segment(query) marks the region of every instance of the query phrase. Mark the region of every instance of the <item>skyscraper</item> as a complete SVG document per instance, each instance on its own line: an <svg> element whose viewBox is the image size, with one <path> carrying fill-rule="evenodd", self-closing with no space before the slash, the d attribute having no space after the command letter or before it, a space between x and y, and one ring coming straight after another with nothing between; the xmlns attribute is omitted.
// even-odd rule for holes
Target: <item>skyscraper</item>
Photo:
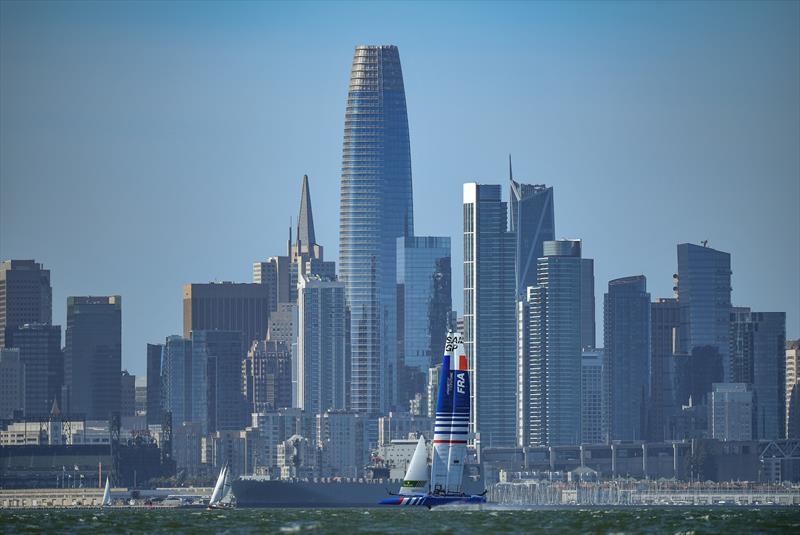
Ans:
<svg viewBox="0 0 800 535"><path fill-rule="evenodd" d="M8 260L0 263L0 348L9 346L7 339L7 331L12 331L21 325L38 323L47 324L52 323L52 289L50 283L50 271L44 268L33 260Z"/></svg>
<svg viewBox="0 0 800 535"><path fill-rule="evenodd" d="M527 300L519 303L518 379L517 433L519 446L569 445L580 443L582 435L582 406L581 395L582 363L581 336L581 240L559 240L544 242L543 255L537 262L537 284L528 288Z"/></svg>
<svg viewBox="0 0 800 535"><path fill-rule="evenodd" d="M582 352L581 367L581 444L597 444L605 442L607 433L605 429L603 411L605 394L603 378L604 350L595 348L584 348Z"/></svg>
<svg viewBox="0 0 800 535"><path fill-rule="evenodd" d="M136 392L135 381L136 377L128 372L127 370L123 370L121 374L121 380L120 384L121 388L120 405L120 415L124 417L127 416L135 416L136 412L135 407L135 398Z"/></svg>
<svg viewBox="0 0 800 535"><path fill-rule="evenodd" d="M208 432L243 429L247 423L247 408L242 381L242 370L245 357L241 332L233 330L199 330L191 332L192 358L198 362L207 361L208 395Z"/></svg>
<svg viewBox="0 0 800 535"><path fill-rule="evenodd" d="M677 288L680 314L679 346L678 352L690 355L695 347L707 346L716 347L722 360L723 374L723 382L732 382L733 375L731 368L729 340L730 336L731 286L731 261L730 254L707 247L686 243L677 245L678 267L676 290Z"/></svg>
<svg viewBox="0 0 800 535"><path fill-rule="evenodd" d="M162 391L161 396L163 410L171 412L172 416L173 427L178 429L185 423L193 423L199 425L202 434L208 433L208 417L207 394L208 390L207 373L207 360L203 353L193 354L191 340L175 335L167 337L164 345L161 372Z"/></svg>
<svg viewBox="0 0 800 535"><path fill-rule="evenodd" d="M162 392L161 376L162 364L162 357L164 346L160 344L147 344L147 369L146 408L146 417L148 425L158 425L162 423L162 406L161 402Z"/></svg>
<svg viewBox="0 0 800 535"><path fill-rule="evenodd" d="M543 242L555 239L553 188L542 185L522 184L514 180L509 156L510 206L509 230L515 234L515 262L516 292L518 300L525 300L527 288L535 285L537 280L536 267L538 258L543 256Z"/></svg>
<svg viewBox="0 0 800 535"><path fill-rule="evenodd" d="M733 375L735 382L751 385L755 415L753 422L753 438L772 440L784 437L785 425L785 373L786 369L785 334L785 326L786 316L784 312L752 312L748 307L734 307L730 319L731 346L730 350Z"/></svg>
<svg viewBox="0 0 800 535"><path fill-rule="evenodd" d="M431 365L437 363L443 353L449 313L452 309L451 286L451 258L449 237L407 237L397 238L397 264L399 387L401 395L399 402L406 403L417 393L425 393L427 372Z"/></svg>
<svg viewBox="0 0 800 535"><path fill-rule="evenodd" d="M484 446L514 446L516 442L515 430L516 338L515 234L507 230L507 203L501 201L501 186L469 183L463 185L464 234L464 341L471 372L471 424L470 431L480 433L480 443ZM579 367L580 349L577 355Z"/></svg>
<svg viewBox="0 0 800 535"><path fill-rule="evenodd" d="M67 319L64 376L68 406L65 412L85 414L87 419L107 419L115 412L120 412L121 348L121 296L78 296L67 298Z"/></svg>
<svg viewBox="0 0 800 535"><path fill-rule="evenodd" d="M800 340L787 340L785 348L785 358L786 362L785 374L786 386L785 384L786 428L786 438L800 438L800 421L800 387L800 369ZM795 433L789 434L790 426Z"/></svg>
<svg viewBox="0 0 800 535"><path fill-rule="evenodd" d="M646 278L640 275L610 280L604 302L604 342L606 358L606 383L609 394L609 431L611 440L645 440L646 410L650 387L651 329L651 310L650 295L646 290Z"/></svg>
<svg viewBox="0 0 800 535"><path fill-rule="evenodd" d="M385 412L396 404L396 238L414 234L410 147L403 78L397 46L357 46L353 57L345 119L340 198L340 279L346 284L346 297L351 316L352 386L352 410L372 414Z"/></svg>
<svg viewBox="0 0 800 535"><path fill-rule="evenodd" d="M266 335L270 313L278 308L271 289L267 284L224 282L220 283L194 284L183 285L183 336L188 339L193 331L206 330L227 330L240 331L248 348L251 340L263 340Z"/></svg>
<svg viewBox="0 0 800 535"><path fill-rule="evenodd" d="M60 399L61 390L64 383L64 357L61 347L61 327L47 324L36 323L19 326L14 330L7 330L8 338L12 346L19 349L20 364L24 367L24 414L28 417L44 416L50 413L54 400Z"/></svg>
<svg viewBox="0 0 800 535"><path fill-rule="evenodd" d="M670 421L680 408L678 404L675 390L676 372L674 355L680 321L679 307L677 299L671 298L657 298L651 305L651 335L650 398L648 414L648 440L655 442L672 439Z"/></svg>
<svg viewBox="0 0 800 535"><path fill-rule="evenodd" d="M741 441L747 441L752 440L753 394L745 383L715 383L710 394L710 435L713 439L728 441L732 440Z"/></svg>
<svg viewBox="0 0 800 535"><path fill-rule="evenodd" d="M10 419L14 418L15 412L23 408L25 403L24 394L24 367L20 359L20 354L19 349L13 348L4 348L0 347L0 419Z"/></svg>
<svg viewBox="0 0 800 535"><path fill-rule="evenodd" d="M297 399L299 408L311 413L319 413L329 410L345 410L345 405L348 362L345 353L346 328L345 291L344 284L337 281L324 281L317 277L311 277L304 275L300 282L298 300L299 311L298 340L298 368Z"/></svg>
<svg viewBox="0 0 800 535"><path fill-rule="evenodd" d="M284 342L266 340L253 342L243 364L243 383L248 406L248 414L272 411L292 406L292 359L290 347Z"/></svg>
<svg viewBox="0 0 800 535"><path fill-rule="evenodd" d="M596 344L595 300L594 282L594 259L582 258L581 261L581 344L583 348L593 348Z"/></svg>

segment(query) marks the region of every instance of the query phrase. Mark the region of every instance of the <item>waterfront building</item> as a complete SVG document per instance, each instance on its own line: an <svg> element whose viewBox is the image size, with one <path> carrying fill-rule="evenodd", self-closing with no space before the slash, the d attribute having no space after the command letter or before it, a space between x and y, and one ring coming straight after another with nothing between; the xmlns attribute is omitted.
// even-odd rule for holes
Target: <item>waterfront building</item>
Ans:
<svg viewBox="0 0 800 535"><path fill-rule="evenodd" d="M147 388L146 377L136 377L135 392L135 411L137 417L144 416L145 427L147 424L147 420L146 416L147 408Z"/></svg>
<svg viewBox="0 0 800 535"><path fill-rule="evenodd" d="M360 433L358 428L361 423L361 419L357 413L338 411L326 411L316 415L316 432L317 446L321 451L321 464L320 469L322 477L343 477L354 478L360 476L361 468L367 464L368 459L365 459L363 443L363 425Z"/></svg>
<svg viewBox="0 0 800 535"><path fill-rule="evenodd" d="M515 234L507 230L507 203L501 200L501 186L466 183L463 187L464 233L464 343L471 373L471 416L470 431L483 446L512 446L516 444L515 427L515 387L517 380L516 351Z"/></svg>
<svg viewBox="0 0 800 535"><path fill-rule="evenodd" d="M397 403L396 306L396 238L414 235L410 146L405 94L399 54L397 46L356 46L353 60L345 116L340 197L339 260L340 278L346 285L346 297L351 316L351 342L352 360L351 397L353 410L369 414L384 413Z"/></svg>
<svg viewBox="0 0 800 535"><path fill-rule="evenodd" d="M265 473L275 477L281 477L277 465L277 445L285 441L293 435L314 436L316 425L316 416L296 408L265 412L252 414L252 427L259 435L261 439L261 446L258 456L254 461L260 468L261 473Z"/></svg>
<svg viewBox="0 0 800 535"><path fill-rule="evenodd" d="M430 433L433 428L433 418L415 415L408 412L391 412L387 415L383 416L378 419L378 436L377 445L385 445L396 439L406 439L410 435L419 435L421 434L430 436Z"/></svg>
<svg viewBox="0 0 800 535"><path fill-rule="evenodd" d="M8 338L12 345L19 350L20 363L24 367L23 404L16 408L23 409L25 417L35 417L48 415L55 400L60 399L64 378L64 357L61 346L61 327L47 324L35 323L22 325L13 330L7 330Z"/></svg>
<svg viewBox="0 0 800 535"><path fill-rule="evenodd" d="M164 348L163 344L147 344L147 376L146 399L146 413L148 425L160 425L162 422L161 386L162 364L162 356Z"/></svg>
<svg viewBox="0 0 800 535"><path fill-rule="evenodd" d="M247 407L242 384L242 369L245 356L242 339L242 333L238 331L214 330L198 330L191 333L193 360L203 361L207 362L208 393L207 397L209 434L217 431L240 430L247 426Z"/></svg>
<svg viewBox="0 0 800 535"><path fill-rule="evenodd" d="M677 334L680 324L679 304L676 298L657 298L651 305L651 344L650 367L650 397L648 415L648 436L650 441L659 441L668 440L673 437L670 424L671 419L676 415L679 408L675 390L676 373L674 356L677 342Z"/></svg>
<svg viewBox="0 0 800 535"><path fill-rule="evenodd" d="M746 441L752 439L753 401L753 394L745 383L715 383L710 397L711 427L711 437L718 440L729 441Z"/></svg>
<svg viewBox="0 0 800 535"><path fill-rule="evenodd" d="M280 475L280 479L311 479L318 476L320 453L315 441L299 435L293 435L286 440L277 444L276 453L276 462Z"/></svg>
<svg viewBox="0 0 800 535"><path fill-rule="evenodd" d="M205 475L205 468L202 462L202 451L203 437L205 436L203 424L189 421L184 421L173 426L172 437L172 456L175 462L178 471L183 471L189 477L195 477L201 475Z"/></svg>
<svg viewBox="0 0 800 535"><path fill-rule="evenodd" d="M292 360L291 351L285 342L267 340L253 342L243 363L243 381L248 408L247 414L271 411L292 406Z"/></svg>
<svg viewBox="0 0 800 535"><path fill-rule="evenodd" d="M607 434L603 408L607 394L604 394L603 370L604 362L604 350L600 348L584 348L582 352L581 365L581 444L597 444L606 442Z"/></svg>
<svg viewBox="0 0 800 535"><path fill-rule="evenodd" d="M66 412L73 414L84 414L87 419L108 419L114 413L120 411L121 377L121 296L74 296L67 299L67 311L66 344L64 358L64 379L67 404Z"/></svg>
<svg viewBox="0 0 800 535"><path fill-rule="evenodd" d="M518 371L517 438L519 447L579 444L582 434L581 411L581 248L581 240L559 240L544 242L544 256L537 261L537 284L528 288L527 299L519 304L518 315L519 328L518 359Z"/></svg>
<svg viewBox="0 0 800 535"><path fill-rule="evenodd" d="M429 368L427 375L426 404L427 409L425 413L429 418L434 418L436 410L439 384L439 378L441 371L441 364L437 364L436 366Z"/></svg>
<svg viewBox="0 0 800 535"><path fill-rule="evenodd" d="M136 386L135 384L136 376L131 374L126 370L121 371L120 384L120 417L131 417L136 415Z"/></svg>
<svg viewBox="0 0 800 535"><path fill-rule="evenodd" d="M582 258L581 261L581 342L582 348L594 348L596 344L595 300L595 295L594 286L595 282L594 275L594 259Z"/></svg>
<svg viewBox="0 0 800 535"><path fill-rule="evenodd" d="M800 340L787 340L785 347L785 375L786 383L785 387L786 425L786 438L800 438L800 432L790 435L789 431L790 427L800 431L800 398L796 397L800 395L800 387L795 387L800 381ZM792 413L792 407L796 409Z"/></svg>
<svg viewBox="0 0 800 535"><path fill-rule="evenodd" d="M425 392L427 369L441 360L448 326L448 317L452 310L451 289L451 258L449 237L433 237L405 236L397 239L397 261L398 349L399 402L406 402L416 395Z"/></svg>
<svg viewBox="0 0 800 535"><path fill-rule="evenodd" d="M25 392L24 388L25 384L25 369L20 357L20 351L16 348L4 348L0 347L0 419L12 419L24 408L25 398Z"/></svg>
<svg viewBox="0 0 800 535"><path fill-rule="evenodd" d="M680 322L678 352L689 355L696 346L711 346L717 348L722 361L723 371L723 380L718 382L732 382L733 375L731 370L730 347L731 277L731 254L708 247L686 243L677 245L678 267L677 279L675 287L678 295Z"/></svg>
<svg viewBox="0 0 800 535"><path fill-rule="evenodd" d="M222 283L188 284L183 287L183 337L189 338L191 332L203 330L238 331L243 334L243 342L248 346L254 340L263 340L266 335L270 313L278 308L269 284L221 282Z"/></svg>
<svg viewBox="0 0 800 535"><path fill-rule="evenodd" d="M161 404L163 411L171 413L173 429L176 430L185 423L191 423L199 425L199 433L204 436L208 431L208 412L207 399L208 393L207 360L204 354L200 353L195 354L192 349L192 341L177 335L166 337L161 368Z"/></svg>
<svg viewBox="0 0 800 535"><path fill-rule="evenodd" d="M509 156L509 176L510 206L509 229L515 236L515 283L517 299L524 301L528 287L536 285L537 279L536 267L538 258L543 257L543 242L555 239L554 207L553 188L542 185L523 184L514 180Z"/></svg>
<svg viewBox="0 0 800 535"><path fill-rule="evenodd" d="M609 431L611 440L643 440L645 436L646 409L650 386L651 330L651 310L650 295L646 289L646 278L642 275L610 280L604 300L604 341L606 360L606 387L609 394Z"/></svg>
<svg viewBox="0 0 800 535"><path fill-rule="evenodd" d="M7 260L0 263L0 348L11 347L8 339L9 333L26 324L48 324L52 322L52 290L50 282L50 271L43 268L42 264L37 263L33 260Z"/></svg>
<svg viewBox="0 0 800 535"><path fill-rule="evenodd" d="M297 395L299 407L313 414L331 410L346 410L346 388L348 376L348 364L345 350L346 332L345 285L341 282L321 279L304 275L300 282L298 300L298 341L297 345L298 363L298 374Z"/></svg>
<svg viewBox="0 0 800 535"><path fill-rule="evenodd" d="M734 307L730 316L730 351L733 376L736 382L750 385L754 400L754 438L774 440L783 437L785 432L785 387L786 355L785 348L786 316L784 312L754 312L745 307Z"/></svg>

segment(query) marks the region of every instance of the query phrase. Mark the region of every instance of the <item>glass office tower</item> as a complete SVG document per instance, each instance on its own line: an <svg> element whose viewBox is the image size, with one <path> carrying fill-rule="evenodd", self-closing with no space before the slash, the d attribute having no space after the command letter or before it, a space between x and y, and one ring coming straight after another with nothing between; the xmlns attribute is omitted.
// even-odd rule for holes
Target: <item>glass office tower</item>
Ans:
<svg viewBox="0 0 800 535"><path fill-rule="evenodd" d="M397 46L356 46L352 65L345 119L340 198L340 279L346 284L346 297L351 313L352 373L351 396L352 410L372 414L385 412L396 404L396 238L413 234L413 210L409 134L402 72Z"/></svg>

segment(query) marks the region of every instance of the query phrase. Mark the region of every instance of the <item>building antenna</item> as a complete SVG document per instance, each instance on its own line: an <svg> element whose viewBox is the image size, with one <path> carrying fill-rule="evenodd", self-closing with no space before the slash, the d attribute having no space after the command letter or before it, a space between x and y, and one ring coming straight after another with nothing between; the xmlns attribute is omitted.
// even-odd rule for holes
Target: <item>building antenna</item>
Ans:
<svg viewBox="0 0 800 535"><path fill-rule="evenodd" d="M508 157L509 163L509 178L512 182L513 180L512 163L511 159L511 155L510 152Z"/></svg>

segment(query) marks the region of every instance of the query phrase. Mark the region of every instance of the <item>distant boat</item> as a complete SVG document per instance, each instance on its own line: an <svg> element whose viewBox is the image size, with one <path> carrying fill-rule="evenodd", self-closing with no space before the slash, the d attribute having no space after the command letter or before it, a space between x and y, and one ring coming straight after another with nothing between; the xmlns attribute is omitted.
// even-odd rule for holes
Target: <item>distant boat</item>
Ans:
<svg viewBox="0 0 800 535"><path fill-rule="evenodd" d="M111 500L110 483L110 479L107 475L107 478L103 495L101 505L101 507L108 507L112 504Z"/></svg>
<svg viewBox="0 0 800 535"><path fill-rule="evenodd" d="M208 504L208 509L233 509L235 506L233 502L233 498L231 492L231 488L229 468L227 462L222 468L220 472Z"/></svg>
<svg viewBox="0 0 800 535"><path fill-rule="evenodd" d="M430 509L435 506L451 504L481 504L486 502L485 494L466 494L462 486L470 413L470 394L468 366L461 335L450 332L447 339L440 376L433 442L433 451L430 481L428 481L424 437L420 438L408 468L399 494L381 501L382 505L425 506Z"/></svg>

